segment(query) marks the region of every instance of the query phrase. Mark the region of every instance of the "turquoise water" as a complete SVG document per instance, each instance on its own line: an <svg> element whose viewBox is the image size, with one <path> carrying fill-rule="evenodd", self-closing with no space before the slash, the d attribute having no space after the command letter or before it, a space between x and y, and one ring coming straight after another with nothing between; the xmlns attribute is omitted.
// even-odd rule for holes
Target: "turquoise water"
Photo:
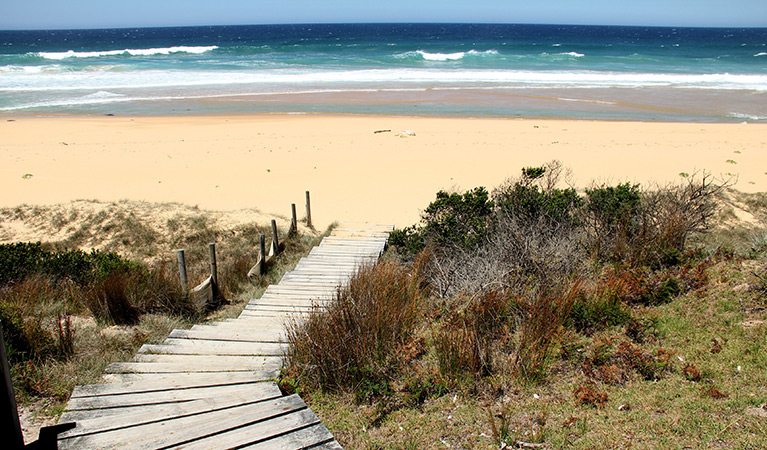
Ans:
<svg viewBox="0 0 767 450"><path fill-rule="evenodd" d="M586 119L723 122L740 121L767 121L767 29L712 29L521 25L395 24L387 25L299 25L43 31L0 31L0 115L143 115L270 112L581 118Z"/></svg>

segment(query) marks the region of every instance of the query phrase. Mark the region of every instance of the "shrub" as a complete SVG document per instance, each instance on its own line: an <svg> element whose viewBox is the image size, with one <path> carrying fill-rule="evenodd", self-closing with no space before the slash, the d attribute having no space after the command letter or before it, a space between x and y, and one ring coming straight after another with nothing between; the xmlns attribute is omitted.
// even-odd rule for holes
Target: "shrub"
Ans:
<svg viewBox="0 0 767 450"><path fill-rule="evenodd" d="M44 249L41 243L29 243L0 244L0 285L17 282L36 274L48 275L58 279L69 279L82 286L109 276L112 272L121 270L136 271L146 270L143 265L125 259L113 252L100 252L93 249L89 254L78 249L59 251L51 251Z"/></svg>
<svg viewBox="0 0 767 450"><path fill-rule="evenodd" d="M520 329L521 336L514 360L515 371L517 376L533 383L541 381L545 376L548 360L552 346L571 310L575 299L579 291L580 281L576 281L565 289L561 289L549 291L543 291L529 302L523 312Z"/></svg>
<svg viewBox="0 0 767 450"><path fill-rule="evenodd" d="M555 187L559 180L560 166L558 162L553 162L546 166L522 169L522 179L509 181L495 190L492 197L498 206L498 214L531 223L539 223L542 219L552 223L574 225L578 223L574 214L583 202L581 198L573 188L560 189Z"/></svg>
<svg viewBox="0 0 767 450"><path fill-rule="evenodd" d="M705 231L716 210L715 196L728 184L716 184L709 174L704 174L700 177L691 176L681 185L670 185L650 191L639 191L638 185L621 184L615 187L604 186L587 190L588 206L583 213L588 232L587 246L594 257L602 260L627 263L636 267L640 266L665 267L678 264L689 236L694 233Z"/></svg>
<svg viewBox="0 0 767 450"><path fill-rule="evenodd" d="M119 271L111 274L94 285L86 293L85 302L88 308L98 320L108 324L129 325L137 323L140 311L131 299L131 291L135 286L136 278L125 271Z"/></svg>
<svg viewBox="0 0 767 450"><path fill-rule="evenodd" d="M398 230L392 233L391 244L402 249L403 253L412 255L422 250L429 241L441 246L457 246L464 249L471 249L476 247L486 239L493 214L493 203L489 198L487 190L483 187L478 187L462 194L440 191L436 194L436 198L422 213L420 225Z"/></svg>
<svg viewBox="0 0 767 450"><path fill-rule="evenodd" d="M573 392L575 399L575 404L580 405L596 407L600 407L608 401L608 397L606 393L602 392L594 382L586 381L577 386Z"/></svg>
<svg viewBox="0 0 767 450"><path fill-rule="evenodd" d="M14 281L17 281L40 271L42 263L46 255L40 242L35 243L26 243L0 244L0 285L4 285Z"/></svg>
<svg viewBox="0 0 767 450"><path fill-rule="evenodd" d="M3 327L3 336L5 340L7 357L11 363L27 360L36 360L54 354L56 346L51 334L43 328L40 320L36 317L25 317L20 307L5 301L0 301L0 321Z"/></svg>
<svg viewBox="0 0 767 450"><path fill-rule="evenodd" d="M471 300L467 307L455 312L449 317L435 336L435 347L441 374L455 378L467 374L474 377L488 376L491 372L493 359L492 351L494 342L498 340L503 326L509 322L510 316L508 310L509 300L502 291L494 290L486 292Z"/></svg>
<svg viewBox="0 0 767 450"><path fill-rule="evenodd" d="M295 373L308 385L324 389L339 389L363 386L366 398L387 390L385 375L397 369L393 356L397 349L409 340L416 317L420 297L418 272L412 275L392 262L380 262L376 265L361 268L345 287L340 289L325 311L319 309L302 324L294 323L288 325L288 339L290 347L287 357L290 370Z"/></svg>

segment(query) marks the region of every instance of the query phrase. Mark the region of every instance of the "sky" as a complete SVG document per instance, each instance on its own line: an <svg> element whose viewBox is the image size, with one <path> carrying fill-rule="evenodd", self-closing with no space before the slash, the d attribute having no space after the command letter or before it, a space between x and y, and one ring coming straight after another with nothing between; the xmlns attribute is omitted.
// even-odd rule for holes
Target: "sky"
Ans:
<svg viewBox="0 0 767 450"><path fill-rule="evenodd" d="M388 0L382 1L346 0L149 0L1 0L0 5L0 29L58 29L172 26L308 23L429 22L571 24L667 26L767 27L767 0Z"/></svg>

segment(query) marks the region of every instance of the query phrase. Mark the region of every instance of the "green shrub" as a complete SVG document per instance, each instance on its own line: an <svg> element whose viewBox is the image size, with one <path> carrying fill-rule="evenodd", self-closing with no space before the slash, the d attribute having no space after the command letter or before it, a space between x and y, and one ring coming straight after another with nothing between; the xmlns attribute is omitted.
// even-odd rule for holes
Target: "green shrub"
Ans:
<svg viewBox="0 0 767 450"><path fill-rule="evenodd" d="M14 281L17 281L40 271L42 267L42 261L46 258L47 252L44 251L40 242L35 243L24 243L0 244L0 285L4 285Z"/></svg>
<svg viewBox="0 0 767 450"><path fill-rule="evenodd" d="M490 227L494 206L493 201L489 199L489 194L484 187L478 187L463 193L448 193L444 191L440 191L436 194L436 198L424 211L419 225L395 231L392 235L391 244L400 248L404 253L412 255L423 249L427 242L433 242L440 246L455 245L464 249L471 249L476 247L486 239Z"/></svg>
<svg viewBox="0 0 767 450"><path fill-rule="evenodd" d="M547 171L547 167L522 168L523 177L515 182L501 187L494 192L494 198L500 213L534 223L542 219L555 223L577 225L577 220L574 214L583 203L582 199L573 188L560 189L543 182L543 177Z"/></svg>
<svg viewBox="0 0 767 450"><path fill-rule="evenodd" d="M3 327L3 336L5 340L7 357L11 363L27 360L36 360L53 354L56 348L56 344L51 334L43 328L39 320L32 318L25 318L21 309L17 306L0 300L0 321Z"/></svg>
<svg viewBox="0 0 767 450"><path fill-rule="evenodd" d="M473 248L483 241L487 234L494 204L489 198L487 190L483 187L478 187L462 194L456 193L449 194L444 191L438 192L436 200L429 205L424 211L422 220L425 224L424 230L428 238L439 244L451 243L464 248Z"/></svg>
<svg viewBox="0 0 767 450"><path fill-rule="evenodd" d="M69 279L82 286L105 278L115 271L146 271L145 266L125 259L113 252L100 252L93 249L89 254L79 249L59 251L51 251L44 249L41 243L29 243L0 244L0 285L5 285L12 282L17 282L35 274L52 276L58 279Z"/></svg>
<svg viewBox="0 0 767 450"><path fill-rule="evenodd" d="M604 186L585 190L587 197L587 209L600 230L615 232L619 227L632 228L635 224L641 205L641 195L638 184L623 183L616 186Z"/></svg>
<svg viewBox="0 0 767 450"><path fill-rule="evenodd" d="M622 325L628 322L632 317L629 308L625 306L617 295L610 295L590 297L585 295L577 296L567 321L568 326L574 327L577 331L590 333L608 327Z"/></svg>

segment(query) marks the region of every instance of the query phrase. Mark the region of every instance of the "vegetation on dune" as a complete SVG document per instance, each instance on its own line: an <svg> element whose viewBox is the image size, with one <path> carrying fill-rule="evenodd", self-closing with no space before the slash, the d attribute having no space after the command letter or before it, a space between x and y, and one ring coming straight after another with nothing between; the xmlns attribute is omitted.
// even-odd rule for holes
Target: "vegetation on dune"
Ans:
<svg viewBox="0 0 767 450"><path fill-rule="evenodd" d="M257 259L259 234L272 232L266 227L251 223L224 229L202 210L196 216L178 217L166 225L171 229L169 246L142 259L129 259L111 250L84 250L69 247L71 238L65 242L0 244L0 313L15 391L20 405L28 405L40 416L57 416L75 385L97 383L108 363L128 360L142 344L163 341L173 328L187 328L195 323L236 316L250 299L275 282L319 241L317 234L296 234L283 241L285 252L270 263L268 273L256 280L248 280L247 273ZM216 242L219 290L225 300L216 310L207 310L181 290L174 248L185 248L189 282L192 287L209 275L208 242ZM119 242L109 240L102 248L115 247ZM127 228L107 236L126 236ZM96 243L97 230L89 234L91 243ZM101 218L94 223L102 224L107 218ZM65 217L69 219L78 214L73 212ZM148 237L158 233L151 229ZM130 242L138 242L135 234ZM80 229L90 229L86 223Z"/></svg>
<svg viewBox="0 0 767 450"><path fill-rule="evenodd" d="M715 227L725 187L706 175L685 177L683 184L646 189L632 183L593 186L580 193L572 187L561 187L562 168L557 162L529 169L490 192L480 187L461 193L439 192L416 225L395 231L390 238L391 249L380 264L360 272L326 312L315 313L305 325L293 324L290 331L291 351L281 381L286 390L299 390L343 445L352 448L479 448L518 447L567 448L703 448L757 448L767 445L765 370L767 246L759 244L761 224L748 233L757 237L735 252L731 231ZM761 213L757 196L751 199L757 218Z"/></svg>

